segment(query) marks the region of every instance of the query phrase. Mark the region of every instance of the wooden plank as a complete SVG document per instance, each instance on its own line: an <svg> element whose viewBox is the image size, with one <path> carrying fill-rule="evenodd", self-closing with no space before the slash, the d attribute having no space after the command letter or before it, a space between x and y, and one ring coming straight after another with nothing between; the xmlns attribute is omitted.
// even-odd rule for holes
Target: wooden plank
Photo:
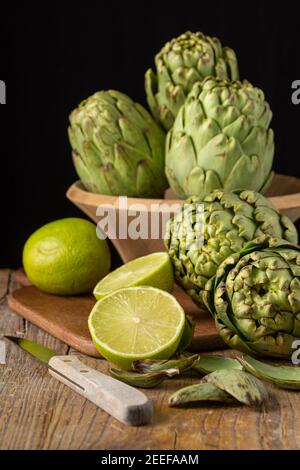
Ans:
<svg viewBox="0 0 300 470"><path fill-rule="evenodd" d="M5 300L5 298L8 292L11 274L11 270L7 269L0 269L0 301L3 300Z"/></svg>
<svg viewBox="0 0 300 470"><path fill-rule="evenodd" d="M185 409L170 409L167 404L170 394L180 387L196 382L196 378L171 379L158 388L145 392L153 401L155 412L154 423L141 428L125 426L50 376L45 367L25 353L13 346L8 346L7 365L0 365L0 449L147 449L254 449L300 449L300 393L289 392L271 387L273 396L265 408L261 411L243 406L202 405ZM75 350L69 350L64 344L30 324L25 324L22 331L28 338L44 343L62 353L78 354ZM0 331L7 330L11 333L22 328L22 321L7 308L3 301L0 314ZM78 355L85 364L107 373L107 363L103 360ZM0 285L8 284L8 276L0 271ZM232 356L235 352L226 350L223 354Z"/></svg>
<svg viewBox="0 0 300 470"><path fill-rule="evenodd" d="M60 406L53 412L51 425L45 444L43 448L50 449L162 449L285 449L300 449L300 421L297 417L300 407L299 394L274 389L274 396L266 408L261 411L243 406L230 406L208 405L184 409L170 409L167 404L168 397L178 388L193 383L195 379L188 378L167 381L163 387L147 391L147 395L153 400L155 411L155 416L153 424L142 428L134 428L126 427L96 408L89 402L83 401L82 397L73 395L69 390L60 390L60 397L58 403L63 403L64 415ZM85 363L104 372L107 368L105 361L81 357ZM58 429L65 429L62 434Z"/></svg>
<svg viewBox="0 0 300 470"><path fill-rule="evenodd" d="M50 378L46 367L28 355L12 345L6 345L6 365L0 365L0 449L20 449L41 448L39 443L43 441L44 429L48 427L48 422L51 418L51 411L56 392L56 382L53 388L50 383ZM21 318L10 310L5 300L0 306L0 334L7 334L26 337L33 340L38 341L64 354L69 350L67 346ZM8 277L7 272L0 272L0 285L7 283L6 291L8 293L19 287L13 275Z"/></svg>
<svg viewBox="0 0 300 470"><path fill-rule="evenodd" d="M4 334L22 336L25 334L25 321L9 309L8 310L6 299L7 294L8 294L18 287L18 285L15 281L12 272L9 270L0 270L0 336Z"/></svg>

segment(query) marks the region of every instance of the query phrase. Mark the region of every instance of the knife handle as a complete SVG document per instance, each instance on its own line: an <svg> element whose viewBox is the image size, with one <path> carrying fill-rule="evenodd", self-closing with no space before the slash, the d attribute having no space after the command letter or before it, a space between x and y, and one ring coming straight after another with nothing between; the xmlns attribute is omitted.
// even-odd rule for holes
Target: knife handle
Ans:
<svg viewBox="0 0 300 470"><path fill-rule="evenodd" d="M50 359L49 364L49 371L52 376L89 400L118 420L126 424L138 426L149 423L152 419L153 415L153 408L152 403L144 393L122 382L117 380L83 364L76 356L69 355L67 356L55 356Z"/></svg>

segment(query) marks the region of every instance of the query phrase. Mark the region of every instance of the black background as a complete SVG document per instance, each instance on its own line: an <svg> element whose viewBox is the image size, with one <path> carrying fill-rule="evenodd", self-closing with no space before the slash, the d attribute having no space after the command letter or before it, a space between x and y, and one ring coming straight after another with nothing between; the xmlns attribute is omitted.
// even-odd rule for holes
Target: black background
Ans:
<svg viewBox="0 0 300 470"><path fill-rule="evenodd" d="M52 220L67 216L82 215L65 197L66 188L77 178L71 160L67 134L68 114L81 100L98 90L111 88L123 91L137 101L146 104L143 83L144 71L153 64L153 57L166 41L187 30L199 31L219 37L224 45L234 48L238 56L241 76L263 89L274 113L272 124L276 139L275 171L300 177L299 155L300 151L300 107L291 103L291 82L300 78L299 36L300 32L300 9L295 0L278 3L267 1L196 1L162 2L85 2L81 5L50 2L34 6L12 7L1 16L0 79L7 82L7 104L0 107L0 130L1 224L0 267L17 267L20 263L23 243L33 230Z"/></svg>

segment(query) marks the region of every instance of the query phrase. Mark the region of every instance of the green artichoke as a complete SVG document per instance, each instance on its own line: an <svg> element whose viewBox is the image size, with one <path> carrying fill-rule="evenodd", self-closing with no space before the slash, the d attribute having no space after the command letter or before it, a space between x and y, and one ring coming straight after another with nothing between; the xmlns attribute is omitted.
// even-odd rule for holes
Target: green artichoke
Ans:
<svg viewBox="0 0 300 470"><path fill-rule="evenodd" d="M180 108L184 103L187 96L195 82L201 81L208 76L214 76L224 79L237 80L239 77L238 66L236 56L233 50L229 48L223 48L220 42L217 38L212 38L200 32L194 33L188 31L167 43L155 57L156 75L150 68L145 75L145 87L149 106L155 119L167 130L171 128L175 118Z"/></svg>
<svg viewBox="0 0 300 470"><path fill-rule="evenodd" d="M204 304L203 295L206 283L216 272L220 264L230 255L241 250L245 243L263 235L268 235L284 239L292 243L297 243L298 238L296 228L289 218L280 214L266 198L260 194L253 191L245 190L229 192L222 190L216 190L203 199L203 206L201 199L196 197L188 199L181 209L167 225L165 237L165 244L172 262L176 279L197 304Z"/></svg>
<svg viewBox="0 0 300 470"><path fill-rule="evenodd" d="M290 358L293 352L292 345L295 339L300 339L300 248L285 241L269 237L263 237L245 245L241 251L227 258L218 269L215 277L207 283L205 296L207 305L215 318L217 328L224 341L231 347L251 354L275 357Z"/></svg>
<svg viewBox="0 0 300 470"><path fill-rule="evenodd" d="M167 186L164 170L164 152L165 134L145 109L120 92L110 90L108 91L100 91L81 103L70 115L69 137L73 152L73 159L76 170L85 188L92 192L113 195L125 195L133 197L161 197Z"/></svg>
<svg viewBox="0 0 300 470"><path fill-rule="evenodd" d="M181 108L176 118L173 129L168 132L166 143L166 174L170 185L175 193L182 198L194 195L198 195L202 198L215 189L223 188L228 190L239 189L249 189L262 192L269 186L272 176L272 166L274 151L274 142L273 131L269 129L272 113L262 91L247 82L231 82L214 78L207 78L201 83L195 83L185 103Z"/></svg>

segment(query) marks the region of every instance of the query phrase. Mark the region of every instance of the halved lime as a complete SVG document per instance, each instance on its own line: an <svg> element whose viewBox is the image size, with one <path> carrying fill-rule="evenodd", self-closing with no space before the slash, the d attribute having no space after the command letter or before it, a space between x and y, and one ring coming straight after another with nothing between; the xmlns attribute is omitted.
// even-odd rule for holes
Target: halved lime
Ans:
<svg viewBox="0 0 300 470"><path fill-rule="evenodd" d="M173 288L174 279L172 265L168 254L164 252L159 252L138 258L124 265L110 273L97 284L94 290L94 295L96 299L100 299L113 292L121 288L145 285L159 288L171 292Z"/></svg>
<svg viewBox="0 0 300 470"><path fill-rule="evenodd" d="M121 289L99 300L91 311L88 321L89 330L96 348L105 359L122 368L129 369L133 360L153 358L160 359L167 359L173 355L178 346L184 330L185 322L185 314L183 309L172 295L160 289L144 286L146 287L133 287Z"/></svg>

